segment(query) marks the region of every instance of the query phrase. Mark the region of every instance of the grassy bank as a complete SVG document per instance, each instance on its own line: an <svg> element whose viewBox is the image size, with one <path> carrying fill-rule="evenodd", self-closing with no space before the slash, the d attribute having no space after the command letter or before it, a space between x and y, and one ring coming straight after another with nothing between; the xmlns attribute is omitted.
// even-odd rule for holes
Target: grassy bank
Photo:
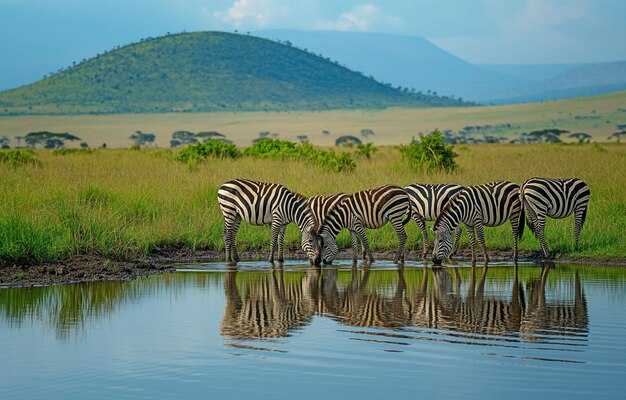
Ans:
<svg viewBox="0 0 626 400"><path fill-rule="evenodd" d="M2 264L39 263L60 260L80 254L95 254L117 259L132 259L146 255L158 248L168 246L190 249L222 250L222 217L217 205L216 190L226 180L237 177L279 182L307 196L338 191L350 192L385 183L404 185L415 182L456 182L467 185L499 179L508 179L519 183L531 176L580 177L588 183L592 191L587 222L581 234L579 253L572 253L572 219L548 221L547 240L551 250L574 257L623 258L626 254L626 188L623 182L626 165L626 145L477 145L456 147L460 169L454 173L412 173L402 161L396 148L384 148L370 160L358 158L356 173L334 173L294 161L263 160L247 158L235 160L214 160L192 167L175 160L170 150L99 150L92 153L57 155L41 150L35 152L39 163L10 166L0 163L0 259ZM269 249L269 228L243 225L237 237L241 250ZM510 249L512 239L509 225L485 230L489 249ZM374 250L393 250L398 242L393 230L388 226L381 230L368 232ZM539 250L539 243L527 229L521 244L521 250ZM408 225L409 249L419 249L420 240L415 224ZM299 231L290 225L285 242L291 248L298 248ZM349 236L344 232L339 239L342 246L349 246Z"/></svg>

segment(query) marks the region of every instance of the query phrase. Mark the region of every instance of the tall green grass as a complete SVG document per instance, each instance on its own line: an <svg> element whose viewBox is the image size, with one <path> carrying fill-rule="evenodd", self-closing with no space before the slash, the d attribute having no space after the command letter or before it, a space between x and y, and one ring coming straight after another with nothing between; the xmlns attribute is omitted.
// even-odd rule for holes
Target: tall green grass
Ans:
<svg viewBox="0 0 626 400"><path fill-rule="evenodd" d="M558 254L601 258L624 257L626 253L626 187L623 183L623 174L626 169L626 145L602 145L599 149L591 145L494 145L457 146L459 169L455 172L414 172L408 169L397 148L383 148L369 159L357 158L355 173L345 174L327 171L298 161L249 158L229 159L210 158L192 169L174 159L171 152L158 149L138 150L100 150L92 154L74 154L70 157L60 157L43 150L34 151L40 165L24 164L9 168L0 163L0 263L39 263L63 259L78 254L95 254L118 259L136 259L162 247L223 250L223 222L215 192L223 182L238 177L281 183L307 196L339 192L350 192L387 183L405 186L411 183L455 182L467 185L505 179L520 183L532 176L561 177L578 177L589 183L592 193L586 224L581 233L579 252L573 253L573 219L548 220L547 239L550 249ZM243 250L269 250L269 227L254 227L243 223L237 237L238 247ZM500 227L484 229L488 248L510 250L513 242L509 224ZM389 225L382 229L368 232L373 250L395 250L398 240ZM419 234L413 222L407 225L409 250L421 250ZM299 248L299 230L290 224L286 236L286 245L293 250ZM540 250L538 242L527 229L520 244L521 250ZM349 235L345 232L339 236L340 246L349 248ZM461 245L468 246L465 234Z"/></svg>

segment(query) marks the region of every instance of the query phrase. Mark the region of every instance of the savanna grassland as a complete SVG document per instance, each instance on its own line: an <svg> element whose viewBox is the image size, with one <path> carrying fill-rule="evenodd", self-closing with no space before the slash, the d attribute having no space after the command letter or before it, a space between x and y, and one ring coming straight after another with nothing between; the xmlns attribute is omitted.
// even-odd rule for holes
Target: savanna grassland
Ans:
<svg viewBox="0 0 626 400"><path fill-rule="evenodd" d="M342 135L360 135L361 129L372 129L376 134L363 140L379 145L395 145L408 142L420 132L429 132L435 129L459 131L467 126L492 126L474 135L479 138L485 134L515 139L520 133L549 128L557 128L575 132L586 132L592 136L592 141L605 142L611 134L619 130L617 125L626 125L626 91L603 95L547 102L496 106L464 107L394 108L376 110L293 111L285 112L228 112L95 115L40 115L0 116L0 134L12 138L36 131L68 132L78 136L92 147L99 147L104 142L109 147L129 147L133 144L129 137L137 130L156 134L155 146L168 147L173 131L186 130L194 132L207 131L219 131L239 146L248 146L262 131L278 133L280 139L297 140L297 136L306 134L311 143L321 146L333 146L336 138ZM573 141L564 135L563 141ZM12 141L12 148L18 143Z"/></svg>
<svg viewBox="0 0 626 400"><path fill-rule="evenodd" d="M142 259L160 249L207 250L221 251L223 247L222 230L223 224L215 193L224 181L238 177L281 183L307 196L341 191L350 192L386 183L395 184L453 182L468 185L503 179L520 183L532 176L563 177L579 177L587 182L592 192L586 224L581 233L580 251L572 252L572 219L548 220L547 240L551 250L566 258L624 259L626 254L626 187L623 182L626 165L626 145L616 144L565 145L561 144L484 144L457 146L459 171L450 173L411 172L395 147L382 148L371 159L356 158L357 167L354 173L327 172L318 167L296 161L247 158L231 159L211 159L207 162L191 165L174 160L175 151L163 149L132 150L128 149L105 149L61 155L43 150L35 151L36 163L12 166L0 163L0 260L2 264L34 264L65 259L87 254L118 260ZM253 227L243 223L236 239L241 250L260 250L264 255L269 248L269 227ZM484 229L489 250L510 250L512 242L509 224L500 227ZM368 232L373 250L384 251L396 249L397 239L390 225L380 230ZM408 250L420 250L420 240L416 226L411 222L408 226ZM299 249L299 230L291 225L286 234L286 246L291 249ZM539 244L527 228L521 243L521 250L539 250ZM345 231L339 238L341 247L349 247L349 237ZM468 245L464 234L463 245Z"/></svg>

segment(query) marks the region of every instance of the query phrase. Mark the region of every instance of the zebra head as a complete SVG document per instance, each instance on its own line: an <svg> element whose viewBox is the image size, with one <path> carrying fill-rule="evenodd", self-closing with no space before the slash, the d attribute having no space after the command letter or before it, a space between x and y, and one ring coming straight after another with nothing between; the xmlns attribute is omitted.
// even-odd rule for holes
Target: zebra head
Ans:
<svg viewBox="0 0 626 400"><path fill-rule="evenodd" d="M324 264L331 264L336 257L338 253L338 247L336 241L336 236L332 232L327 226L323 225L320 231L320 236L322 243L322 253L321 257Z"/></svg>
<svg viewBox="0 0 626 400"><path fill-rule="evenodd" d="M433 254L433 263L436 265L441 265L442 260L449 258L453 247L453 233L459 224L459 214L458 205L454 203L457 196L454 196L449 202L442 211L431 228L436 234L432 256Z"/></svg>
<svg viewBox="0 0 626 400"><path fill-rule="evenodd" d="M303 250L309 258L311 264L318 265L321 263L321 257L319 249L319 244L318 242L319 238L313 226L309 228L305 228L302 232L301 246Z"/></svg>
<svg viewBox="0 0 626 400"><path fill-rule="evenodd" d="M453 247L453 241L452 230L449 226L444 224L444 225L437 227L433 227L433 230L436 234L433 251L432 253L433 257L433 263L436 265L441 265L442 260L449 258L451 252Z"/></svg>

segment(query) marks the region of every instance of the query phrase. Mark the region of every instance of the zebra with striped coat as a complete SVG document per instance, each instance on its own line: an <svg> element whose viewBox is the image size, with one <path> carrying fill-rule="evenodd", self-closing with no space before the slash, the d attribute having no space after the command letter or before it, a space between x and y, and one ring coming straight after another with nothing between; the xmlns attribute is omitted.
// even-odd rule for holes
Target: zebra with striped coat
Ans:
<svg viewBox="0 0 626 400"><path fill-rule="evenodd" d="M481 185L469 186L460 191L450 200L434 223L432 230L436 232L436 237L433 252L433 261L436 265L440 265L442 260L448 258L453 246L451 236L452 232L462 223L466 225L472 251L472 262L476 261L475 249L477 237L482 248L485 262L489 261L484 238L483 226L493 227L501 225L509 220L512 227L514 243L514 259L517 260L518 250L518 240L522 235L524 227L523 220L524 214L519 195L520 189L519 185L506 181L498 181Z"/></svg>
<svg viewBox="0 0 626 400"><path fill-rule="evenodd" d="M357 238L361 240L363 261L374 261L365 232L365 228L378 229L390 221L399 239L399 243L395 262L404 262L404 248L407 237L404 226L410 218L403 219L404 215L410 212L410 205L407 193L400 187L392 185L384 185L378 187L357 192L351 195L335 206L327 216L320 229L320 234L323 244L322 256L324 263L329 264L336 258L338 251L336 240L338 233L345 228L351 231L353 255L353 262L357 262Z"/></svg>
<svg viewBox="0 0 626 400"><path fill-rule="evenodd" d="M428 252L428 236L426 228L426 221L435 221L447 203L453 196L463 189L463 186L455 184L411 184L404 189L409 196L411 207L411 215L418 227L421 233L423 245L423 250L422 257L426 259ZM458 246L461 234L460 225L455 231L455 239L451 255L455 253Z"/></svg>
<svg viewBox="0 0 626 400"><path fill-rule="evenodd" d="M245 179L236 179L224 183L218 191L218 202L224 218L224 238L226 254L226 261L236 263L239 259L235 244L236 234L242 220L253 225L264 225L271 224L271 249L268 261L273 263L276 249L278 244L278 262L284 261L283 250L284 233L287 225L291 222L295 222L302 232L301 245L312 264L319 264L321 259L318 247L318 239L317 232L319 227L305 197L291 191L280 184L259 182Z"/></svg>
<svg viewBox="0 0 626 400"><path fill-rule="evenodd" d="M558 219L565 218L574 213L574 250L578 250L579 234L585 222L590 194L590 190L586 183L577 178L561 179L539 178L535 177L527 180L523 183L520 193L522 203L526 213L526 220L529 227L540 241L544 257L548 257L549 253L544 234L546 217L550 217Z"/></svg>

